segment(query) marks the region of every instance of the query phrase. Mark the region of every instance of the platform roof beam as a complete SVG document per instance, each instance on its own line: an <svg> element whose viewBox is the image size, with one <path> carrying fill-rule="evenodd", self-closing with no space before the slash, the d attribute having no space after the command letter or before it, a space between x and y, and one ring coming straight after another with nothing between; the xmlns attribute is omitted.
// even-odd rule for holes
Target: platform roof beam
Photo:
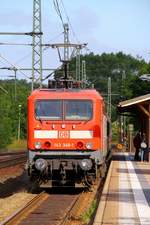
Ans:
<svg viewBox="0 0 150 225"><path fill-rule="evenodd" d="M138 103L138 107L142 110L142 112L150 118L150 113L143 105L139 104Z"/></svg>

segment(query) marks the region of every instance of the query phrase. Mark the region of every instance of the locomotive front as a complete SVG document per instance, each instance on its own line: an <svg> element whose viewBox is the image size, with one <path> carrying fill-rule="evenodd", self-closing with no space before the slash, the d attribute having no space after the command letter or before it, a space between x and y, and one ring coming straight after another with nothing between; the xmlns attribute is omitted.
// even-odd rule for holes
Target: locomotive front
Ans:
<svg viewBox="0 0 150 225"><path fill-rule="evenodd" d="M94 90L74 90L64 89L56 90L42 89L40 90L35 90L28 99L28 168L28 173L32 181L38 182L40 186L47 187L63 185L79 185L77 184L91 185L97 175L98 169L103 163L104 161L107 149L104 138L106 131L104 131L104 105L102 97Z"/></svg>

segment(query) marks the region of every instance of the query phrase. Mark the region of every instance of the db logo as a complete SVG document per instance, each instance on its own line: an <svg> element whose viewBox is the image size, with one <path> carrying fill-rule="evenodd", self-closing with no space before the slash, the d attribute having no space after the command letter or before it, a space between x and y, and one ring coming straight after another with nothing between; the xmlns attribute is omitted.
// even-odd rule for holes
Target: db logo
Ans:
<svg viewBox="0 0 150 225"><path fill-rule="evenodd" d="M69 131L59 131L59 138L64 139L68 139L69 137Z"/></svg>

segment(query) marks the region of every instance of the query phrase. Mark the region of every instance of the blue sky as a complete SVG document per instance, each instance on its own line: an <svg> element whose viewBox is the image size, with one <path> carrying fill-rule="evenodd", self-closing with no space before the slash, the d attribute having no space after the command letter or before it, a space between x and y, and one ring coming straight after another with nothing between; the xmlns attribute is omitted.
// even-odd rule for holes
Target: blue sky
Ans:
<svg viewBox="0 0 150 225"><path fill-rule="evenodd" d="M115 52L122 51L127 54L130 54L136 57L137 55L142 56L145 60L149 61L150 57L149 53L150 51L150 0L78 0L74 1L68 0L63 0L68 15L74 31L78 40L82 43L88 43L88 48L96 54L100 54L104 52ZM7 31L28 32L32 31L32 8L33 0L12 0L14 1L6 0L1 2L0 13L0 32ZM57 35L63 32L62 24L53 6L53 0L41 0L42 6L42 29L44 33L43 40L44 43L53 42L57 42L64 39L62 35L58 38L56 38ZM9 61L22 67L31 67L31 47L0 46L0 54L6 57ZM58 57L55 50L49 49L43 53L43 61L44 67L48 67L53 68L59 65ZM0 36L0 42L32 43L31 37L15 36ZM62 1L58 0L65 23L67 20L62 5ZM9 65L0 59L0 67ZM70 39L75 43L75 39L70 29ZM7 72L2 72L0 69L0 76L9 74ZM20 61L25 55L29 55L25 59Z"/></svg>

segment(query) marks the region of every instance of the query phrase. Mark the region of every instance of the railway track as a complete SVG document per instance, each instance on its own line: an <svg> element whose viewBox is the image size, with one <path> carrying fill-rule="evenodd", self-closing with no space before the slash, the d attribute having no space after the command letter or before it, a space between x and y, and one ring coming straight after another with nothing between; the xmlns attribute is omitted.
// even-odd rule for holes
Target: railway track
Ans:
<svg viewBox="0 0 150 225"><path fill-rule="evenodd" d="M3 168L12 166L22 163L26 162L27 158L27 153L25 152L19 152L17 153L1 153L0 156L0 169Z"/></svg>
<svg viewBox="0 0 150 225"><path fill-rule="evenodd" d="M13 215L4 221L1 225L21 225L30 224L35 225L39 224L46 225L69 225L74 221L80 221L81 220L81 216L91 203L96 197L98 191L97 191L99 186L97 186L93 192L86 192L81 189L76 190L76 189L70 193L66 192L62 193L62 190L52 193L42 192L36 196L26 205L13 214Z"/></svg>
<svg viewBox="0 0 150 225"><path fill-rule="evenodd" d="M36 205L40 203L45 199L46 194L47 193L43 192L41 193L36 196L27 204L21 208L8 218L3 222L2 221L1 225L17 225L21 220L22 219L23 219L26 214L26 217L28 213L29 213L32 208L32 211L35 206Z"/></svg>
<svg viewBox="0 0 150 225"><path fill-rule="evenodd" d="M0 157L3 156L17 155L25 154L27 152L25 151L18 151L16 152L2 152L0 153Z"/></svg>
<svg viewBox="0 0 150 225"><path fill-rule="evenodd" d="M48 225L48 224L52 225L59 224L63 224L62 222L66 219L67 215L67 214L72 208L77 200L79 196L79 194L71 195L65 194L51 194L51 195L45 192L42 192L36 196L26 205L16 212L10 217L0 224L3 225L15 225L20 224L18 225L28 224L32 224L32 225L36 224Z"/></svg>

